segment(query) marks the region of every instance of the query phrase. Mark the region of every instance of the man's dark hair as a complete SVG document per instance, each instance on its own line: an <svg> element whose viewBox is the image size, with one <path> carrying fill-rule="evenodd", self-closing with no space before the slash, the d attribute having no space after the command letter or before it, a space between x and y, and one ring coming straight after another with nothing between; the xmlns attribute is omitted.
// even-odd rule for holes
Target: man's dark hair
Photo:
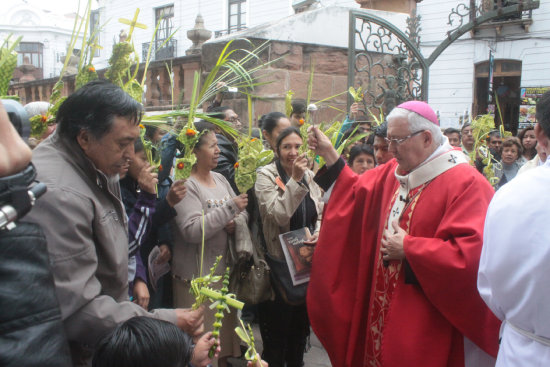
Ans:
<svg viewBox="0 0 550 367"><path fill-rule="evenodd" d="M94 138L99 139L104 135L109 132L114 122L114 117L122 117L127 119L137 125L141 120L143 110L142 105L125 92L119 87L106 80L95 80L88 83L69 96L61 105L58 110L56 120L58 124L57 129L60 136L75 141L77 136L82 129L87 130L91 133Z"/></svg>
<svg viewBox="0 0 550 367"><path fill-rule="evenodd" d="M291 126L281 131L277 138L276 143L276 149L278 153L278 151L283 139L292 134L295 134L301 137L300 131L298 128Z"/></svg>
<svg viewBox="0 0 550 367"><path fill-rule="evenodd" d="M134 317L115 328L111 333L100 340L96 347L92 363L92 367L172 367L187 366L192 356L192 339L175 325L165 321L146 317Z"/></svg>
<svg viewBox="0 0 550 367"><path fill-rule="evenodd" d="M301 114L306 112L306 108L305 101L301 100L296 100L291 103L292 109L292 114Z"/></svg>
<svg viewBox="0 0 550 367"><path fill-rule="evenodd" d="M540 125L546 135L546 136L550 138L550 91L547 91L539 100L536 106L536 117L537 121Z"/></svg>
<svg viewBox="0 0 550 367"><path fill-rule="evenodd" d="M262 116L261 117L259 123L260 127L262 130L266 130L270 135L274 129L275 129L277 125L279 120L286 117L286 115L280 112L271 112Z"/></svg>
<svg viewBox="0 0 550 367"><path fill-rule="evenodd" d="M135 140L134 145L134 153L138 153L145 150L143 143L141 139L142 138L139 138Z"/></svg>
<svg viewBox="0 0 550 367"><path fill-rule="evenodd" d="M465 123L461 128L461 132L466 128L472 125L469 123Z"/></svg>
<svg viewBox="0 0 550 367"><path fill-rule="evenodd" d="M489 142L491 138L497 137L501 137L500 131L498 130L493 130L489 132L488 137Z"/></svg>
<svg viewBox="0 0 550 367"><path fill-rule="evenodd" d="M226 106L217 106L219 107L215 107L208 111L209 115L214 118L220 119L221 120L225 120L225 111L231 109L230 107Z"/></svg>
<svg viewBox="0 0 550 367"><path fill-rule="evenodd" d="M145 137L149 139L147 140L151 140L153 139L155 134L159 128L158 126L145 125L145 130L146 128Z"/></svg>
<svg viewBox="0 0 550 367"><path fill-rule="evenodd" d="M454 128L447 128L446 130L445 128L444 135L447 136L451 134L458 133L460 137L461 134L459 130Z"/></svg>
<svg viewBox="0 0 550 367"><path fill-rule="evenodd" d="M386 138L387 134L387 121L384 121L383 123L378 126L375 130L374 135L378 137L385 138Z"/></svg>

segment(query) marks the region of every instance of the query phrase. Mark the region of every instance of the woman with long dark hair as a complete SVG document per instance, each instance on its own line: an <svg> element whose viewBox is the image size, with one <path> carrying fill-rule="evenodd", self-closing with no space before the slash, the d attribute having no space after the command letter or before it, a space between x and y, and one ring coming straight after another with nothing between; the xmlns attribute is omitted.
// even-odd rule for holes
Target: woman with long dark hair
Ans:
<svg viewBox="0 0 550 367"><path fill-rule="evenodd" d="M520 131L518 135L521 145L523 152L519 157L518 162L521 166L528 161L534 158L537 153L536 149L537 141L535 136L534 127L530 126Z"/></svg>
<svg viewBox="0 0 550 367"><path fill-rule="evenodd" d="M262 357L272 367L298 367L303 366L303 357L309 332L309 323L305 301L305 291L304 299L289 301L289 297L277 285L281 280L274 270L275 263L280 264L286 269L285 258L279 239L280 234L305 228L312 234L306 244L314 246L320 227L320 220L322 211L321 190L313 180L314 173L308 169L308 160L305 154L299 154L299 149L302 144L302 139L299 130L290 126L279 133L274 147L277 157L275 161L261 169L258 173L255 189L263 225L263 232L266 244L266 257L272 269L272 281L275 299L259 304L260 327L263 343L263 352ZM310 259L312 254L305 254L305 260ZM312 249L305 246L304 251Z"/></svg>

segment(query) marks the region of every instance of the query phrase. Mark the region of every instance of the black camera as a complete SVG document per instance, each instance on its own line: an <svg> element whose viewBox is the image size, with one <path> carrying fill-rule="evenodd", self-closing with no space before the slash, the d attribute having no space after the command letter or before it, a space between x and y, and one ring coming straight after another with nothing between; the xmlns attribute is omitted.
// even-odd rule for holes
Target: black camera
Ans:
<svg viewBox="0 0 550 367"><path fill-rule="evenodd" d="M36 174L35 168L31 163L22 171L16 174L4 177L0 177L0 230L8 229L12 229L15 225L16 220L21 218L30 211L37 198L46 192L46 187L43 183L35 182ZM25 140L29 137L30 125L28 115L23 107L19 102L7 99L1 101L8 114L10 120L21 137Z"/></svg>
<svg viewBox="0 0 550 367"><path fill-rule="evenodd" d="M2 99L2 103L4 107L8 114L9 118L16 130L23 139L23 140L27 141L30 133L30 124L28 115L22 105L18 102L14 100L8 99Z"/></svg>

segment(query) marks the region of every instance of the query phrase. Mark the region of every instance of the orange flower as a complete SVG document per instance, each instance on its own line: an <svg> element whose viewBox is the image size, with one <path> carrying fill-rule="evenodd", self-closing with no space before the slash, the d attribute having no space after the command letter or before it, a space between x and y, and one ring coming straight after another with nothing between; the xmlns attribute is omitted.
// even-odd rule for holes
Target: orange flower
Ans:
<svg viewBox="0 0 550 367"><path fill-rule="evenodd" d="M251 141L252 142L256 141L258 139L256 138L252 138Z"/></svg>
<svg viewBox="0 0 550 367"><path fill-rule="evenodd" d="M41 115L41 122L46 123L48 119L49 118L45 115Z"/></svg>
<svg viewBox="0 0 550 367"><path fill-rule="evenodd" d="M158 170L160 173L163 169L162 165L159 165Z"/></svg>
<svg viewBox="0 0 550 367"><path fill-rule="evenodd" d="M300 118L299 123L300 126L304 124L305 122L305 120L303 119L301 119Z"/></svg>
<svg viewBox="0 0 550 367"><path fill-rule="evenodd" d="M192 137L196 135L196 131L192 129L187 129L186 132L186 136Z"/></svg>
<svg viewBox="0 0 550 367"><path fill-rule="evenodd" d="M139 124L139 126L141 129L145 129L145 126L143 124Z"/></svg>
<svg viewBox="0 0 550 367"><path fill-rule="evenodd" d="M179 162L177 165L177 169L181 169L180 170L184 168L184 164L183 162Z"/></svg>
<svg viewBox="0 0 550 367"><path fill-rule="evenodd" d="M96 71L94 67L93 66L89 66L88 69L89 72L93 72L92 73Z"/></svg>
<svg viewBox="0 0 550 367"><path fill-rule="evenodd" d="M239 166L239 162L237 162L234 164L234 168L238 168Z"/></svg>

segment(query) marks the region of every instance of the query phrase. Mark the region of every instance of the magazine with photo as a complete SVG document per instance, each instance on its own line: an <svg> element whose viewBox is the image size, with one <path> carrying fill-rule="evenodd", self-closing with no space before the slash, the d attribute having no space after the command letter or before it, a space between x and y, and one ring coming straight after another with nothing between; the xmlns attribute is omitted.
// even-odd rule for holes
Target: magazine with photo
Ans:
<svg viewBox="0 0 550 367"><path fill-rule="evenodd" d="M311 263L314 250L314 246L303 244L310 236L309 228L302 228L300 229L281 234L279 236L280 241L294 286L308 282L310 279Z"/></svg>

